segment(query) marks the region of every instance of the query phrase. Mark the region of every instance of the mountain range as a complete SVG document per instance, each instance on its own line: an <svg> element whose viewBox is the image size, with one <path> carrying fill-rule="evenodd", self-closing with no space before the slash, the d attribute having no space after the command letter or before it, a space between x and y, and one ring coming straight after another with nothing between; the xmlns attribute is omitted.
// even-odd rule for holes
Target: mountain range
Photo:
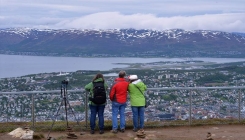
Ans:
<svg viewBox="0 0 245 140"><path fill-rule="evenodd" d="M150 30L146 29L142 30L130 29L110 29L106 30L88 29L41 29L19 28L9 28L5 29L0 29L0 54L14 54L37 55L71 56L108 56L148 57L245 57L245 33L231 33L218 31L202 30L196 30L190 31L179 29L172 29L160 31L158 30Z"/></svg>

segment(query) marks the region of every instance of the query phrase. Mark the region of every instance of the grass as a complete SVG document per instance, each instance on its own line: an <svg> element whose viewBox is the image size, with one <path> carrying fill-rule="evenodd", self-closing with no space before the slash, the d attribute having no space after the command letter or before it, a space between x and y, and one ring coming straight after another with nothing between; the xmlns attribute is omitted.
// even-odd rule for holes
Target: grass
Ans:
<svg viewBox="0 0 245 140"><path fill-rule="evenodd" d="M56 121L52 127L53 122L51 121L48 121L44 122L36 122L34 127L33 127L31 122L27 123L28 122L12 122L0 123L0 133L9 132L19 127L24 127L28 126L29 127L36 132L40 132L59 131L66 131L66 121ZM191 126L198 126L215 125L219 124L220 125L224 125L222 124L229 125L235 125L233 124L240 125L245 125L245 120L241 120L240 123L238 120L230 119L209 119L205 120L192 120L192 122ZM159 121L145 122L145 128L173 127L182 126L189 126L189 121L187 120L175 120L173 121ZM79 122L79 124L76 123L78 122L68 122L69 125L73 130L74 131L89 130L89 123L88 123L86 128L86 122L82 121L84 122ZM105 128L103 129L107 130L110 130L112 126L112 122L108 120L104 122ZM127 121L126 123L126 127L130 129L133 129L133 122L131 121Z"/></svg>

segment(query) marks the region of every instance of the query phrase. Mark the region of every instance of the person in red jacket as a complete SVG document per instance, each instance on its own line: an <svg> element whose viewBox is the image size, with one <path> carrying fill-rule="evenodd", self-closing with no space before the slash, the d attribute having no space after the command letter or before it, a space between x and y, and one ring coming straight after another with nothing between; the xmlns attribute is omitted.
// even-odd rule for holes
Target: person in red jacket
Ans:
<svg viewBox="0 0 245 140"><path fill-rule="evenodd" d="M117 133L118 131L118 124L117 117L119 113L120 115L120 131L123 132L125 131L125 123L126 125L125 116L125 112L127 97L127 90L129 83L124 77L126 76L126 72L124 71L120 71L119 73L119 77L115 79L114 83L111 88L110 93L110 99L112 102L112 133Z"/></svg>

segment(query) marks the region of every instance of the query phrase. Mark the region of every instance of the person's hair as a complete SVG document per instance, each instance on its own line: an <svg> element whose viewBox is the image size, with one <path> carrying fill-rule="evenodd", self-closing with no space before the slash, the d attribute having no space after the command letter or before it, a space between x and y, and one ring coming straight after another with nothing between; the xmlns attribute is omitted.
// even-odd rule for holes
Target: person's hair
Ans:
<svg viewBox="0 0 245 140"><path fill-rule="evenodd" d="M126 72L124 71L120 71L119 73L119 77L122 78L124 78L126 76Z"/></svg>
<svg viewBox="0 0 245 140"><path fill-rule="evenodd" d="M103 82L104 80L104 78L102 74L100 73L99 73L95 75L92 81L94 82L96 79L101 78L102 78Z"/></svg>

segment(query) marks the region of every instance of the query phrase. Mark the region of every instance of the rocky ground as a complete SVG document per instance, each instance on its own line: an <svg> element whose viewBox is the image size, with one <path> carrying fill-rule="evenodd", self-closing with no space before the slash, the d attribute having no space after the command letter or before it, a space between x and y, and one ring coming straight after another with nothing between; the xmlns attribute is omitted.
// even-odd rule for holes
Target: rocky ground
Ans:
<svg viewBox="0 0 245 140"><path fill-rule="evenodd" d="M245 140L245 126L243 125L212 125L208 126L180 126L176 127L154 128L149 128L145 129L146 135L146 136L143 140L197 140L206 140L207 138L207 133L210 132L211 134L211 138L214 140ZM80 135L80 132L78 132L74 133L78 136L77 140L141 140L139 137L138 139L135 132L134 132L130 129L131 130L127 130L123 133L119 132L116 134L111 133L108 129L104 134L99 134L98 130L93 135L89 133L89 130L83 132L83 135ZM51 132L49 136L56 139L57 140L67 140L67 136L66 132ZM0 140L17 140L20 138L14 138L6 133L1 133L0 138ZM48 134L46 131L45 133L39 132L35 132L35 135L39 135L42 134L46 138L42 138L42 140L48 139L47 138Z"/></svg>

